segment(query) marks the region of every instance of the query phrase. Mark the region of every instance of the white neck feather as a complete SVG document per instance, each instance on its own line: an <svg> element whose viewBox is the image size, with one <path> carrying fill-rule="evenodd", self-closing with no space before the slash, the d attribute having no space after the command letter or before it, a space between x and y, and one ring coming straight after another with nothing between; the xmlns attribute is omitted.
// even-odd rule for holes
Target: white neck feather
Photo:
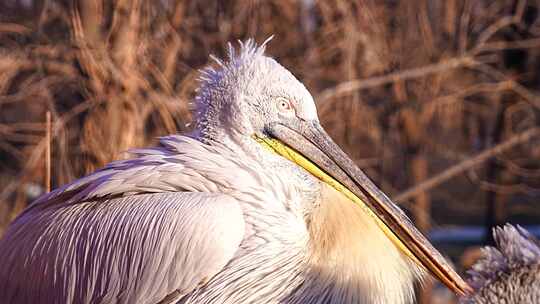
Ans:
<svg viewBox="0 0 540 304"><path fill-rule="evenodd" d="M330 186L323 184L321 191L321 198L319 207L312 216L309 225L311 240L311 259L312 283L305 286L311 290L319 290L324 294L319 296L312 302L337 303L412 303L414 299L414 281L423 275L421 269L400 252L368 215L343 195Z"/></svg>

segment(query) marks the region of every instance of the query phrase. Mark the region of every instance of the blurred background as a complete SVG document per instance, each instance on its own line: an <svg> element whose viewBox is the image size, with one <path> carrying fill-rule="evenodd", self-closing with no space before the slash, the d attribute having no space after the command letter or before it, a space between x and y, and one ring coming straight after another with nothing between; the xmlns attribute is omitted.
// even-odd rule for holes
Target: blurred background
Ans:
<svg viewBox="0 0 540 304"><path fill-rule="evenodd" d="M227 42L254 37L258 43L275 34L266 50L304 82L315 97L322 122L330 134L374 181L406 210L420 228L463 272L479 255L478 247L493 242L488 231L495 225L508 222L522 225L538 235L540 231L540 38L539 1L496 0L333 1L293 0L267 1L194 1L0 0L0 236L10 221L38 195L88 173L115 159L127 157L125 150L154 144L158 136L190 130L190 103L197 85L198 69L209 64L208 55L223 56ZM428 284L418 299L422 303L454 303L455 299L443 288Z"/></svg>

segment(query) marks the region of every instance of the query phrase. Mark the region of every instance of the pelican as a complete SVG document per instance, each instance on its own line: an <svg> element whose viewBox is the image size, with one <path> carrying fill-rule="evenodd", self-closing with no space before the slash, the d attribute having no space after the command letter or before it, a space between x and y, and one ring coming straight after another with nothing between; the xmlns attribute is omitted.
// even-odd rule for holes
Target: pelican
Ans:
<svg viewBox="0 0 540 304"><path fill-rule="evenodd" d="M469 272L471 285L475 289L474 293L462 298L461 304L521 304L540 303L540 241L520 226L513 226L508 224L503 227L494 228L493 234L497 247L488 247L482 248L483 257L477 262Z"/></svg>
<svg viewBox="0 0 540 304"><path fill-rule="evenodd" d="M236 48L229 44L227 59L214 58L216 67L203 69L194 105L195 130L186 136L174 135L161 138L159 147L135 150L133 159L115 161L100 170L40 197L15 219L0 242L0 298L7 303L401 303L412 303L414 296L414 283L430 272L459 295L469 291L468 285L391 200L381 192L329 137L319 123L314 100L306 88L290 72L264 53L267 41L259 46L250 40Z"/></svg>

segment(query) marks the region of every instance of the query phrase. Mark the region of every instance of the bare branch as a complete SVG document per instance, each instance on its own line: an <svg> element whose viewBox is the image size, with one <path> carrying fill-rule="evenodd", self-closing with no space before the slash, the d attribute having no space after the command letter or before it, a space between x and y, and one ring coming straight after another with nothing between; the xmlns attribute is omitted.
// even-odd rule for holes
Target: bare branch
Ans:
<svg viewBox="0 0 540 304"><path fill-rule="evenodd" d="M401 71L381 76L364 79L357 79L341 83L334 87L325 90L319 95L318 102L321 103L331 98L340 96L360 90L380 86L386 84L415 78L424 77L431 74L438 73L451 69L461 68L460 67L473 65L477 62L468 56L449 58L436 63L416 68Z"/></svg>
<svg viewBox="0 0 540 304"><path fill-rule="evenodd" d="M486 150L475 156L459 163L428 179L425 181L397 195L394 200L398 202L402 202L410 199L416 196L417 194L431 189L464 172L471 168L484 162L494 156L519 144L521 144L529 141L540 134L540 128L532 128L519 134L496 146Z"/></svg>

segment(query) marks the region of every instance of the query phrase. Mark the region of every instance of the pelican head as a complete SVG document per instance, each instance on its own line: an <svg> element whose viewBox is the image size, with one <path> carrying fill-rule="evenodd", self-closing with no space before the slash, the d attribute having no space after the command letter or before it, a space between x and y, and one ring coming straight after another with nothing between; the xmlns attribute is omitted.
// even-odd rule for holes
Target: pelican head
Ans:
<svg viewBox="0 0 540 304"><path fill-rule="evenodd" d="M201 132L204 138L217 138L225 136L251 138L255 135L259 137L264 136L273 125L289 121L301 120L311 122L318 121L315 104L311 95L302 83L297 80L291 73L272 58L264 56L265 46L268 40L258 48L250 39L241 49L237 56L233 46L229 44L229 60L225 62L213 56L210 57L219 65L218 69L208 68L203 70L200 77L202 81L196 97L196 116L197 130Z"/></svg>
<svg viewBox="0 0 540 304"><path fill-rule="evenodd" d="M230 44L228 59L223 61L213 57L217 64L217 68L208 68L202 71L201 84L196 100L196 135L204 141L217 141L255 152L255 160L260 162L272 160L279 163L278 168L288 168L275 173L285 175L292 180L291 184L318 185L315 197L309 204L299 202L302 216L310 236L310 259L314 280L318 280L352 286L340 288L345 295L336 296L344 299L355 292L351 289L362 289L364 301L370 303L395 303L408 302L412 298L414 281L422 277L424 272L429 272L458 294L465 294L470 288L455 272L443 257L415 227L404 213L380 190L369 179L331 139L320 125L314 100L308 90L286 69L273 59L264 55L266 42L257 47L252 40L242 44L238 54ZM318 282L320 289L328 288L327 284ZM382 299L378 293L394 294Z"/></svg>

